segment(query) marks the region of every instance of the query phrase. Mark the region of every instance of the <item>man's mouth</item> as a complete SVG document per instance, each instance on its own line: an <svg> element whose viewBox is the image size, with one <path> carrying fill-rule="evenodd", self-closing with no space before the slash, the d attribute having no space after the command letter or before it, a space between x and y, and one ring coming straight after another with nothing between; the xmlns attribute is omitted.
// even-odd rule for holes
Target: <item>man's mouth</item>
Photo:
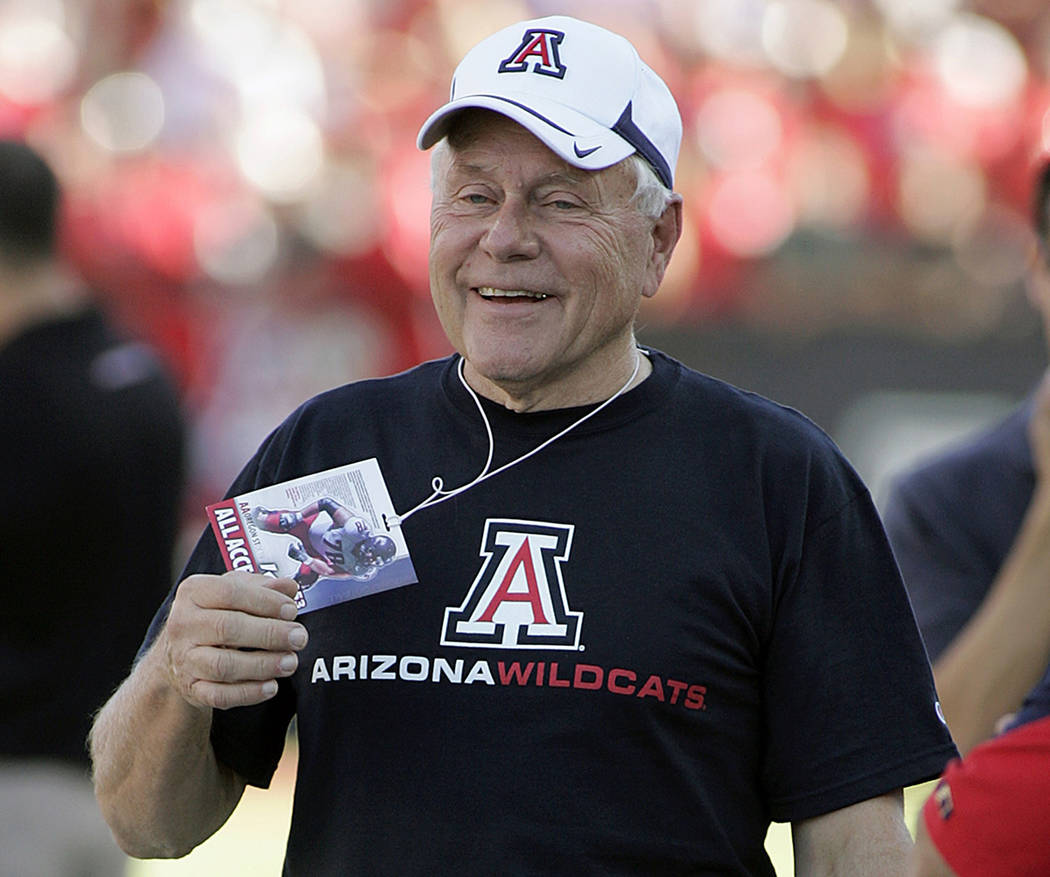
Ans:
<svg viewBox="0 0 1050 877"><path fill-rule="evenodd" d="M525 290L513 290L499 289L491 287L478 287L476 290L480 296L488 300L526 300L541 301L546 299L550 296L544 293Z"/></svg>

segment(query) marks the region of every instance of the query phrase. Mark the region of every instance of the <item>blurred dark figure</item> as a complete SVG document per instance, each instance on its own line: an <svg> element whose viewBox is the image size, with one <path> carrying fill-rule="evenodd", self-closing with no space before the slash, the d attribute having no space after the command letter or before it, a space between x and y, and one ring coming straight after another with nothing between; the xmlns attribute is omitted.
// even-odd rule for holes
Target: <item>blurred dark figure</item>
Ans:
<svg viewBox="0 0 1050 877"><path fill-rule="evenodd" d="M1048 374L1030 397L1003 421L921 463L897 481L885 507L885 522L927 647L947 723L960 750L964 753L991 736L1020 706L1027 692L1041 679L1050 659L1050 378ZM1028 277L1029 298L1043 317L1045 334L1050 340L1050 161L1037 170L1033 188L1033 223L1039 247Z"/></svg>
<svg viewBox="0 0 1050 877"><path fill-rule="evenodd" d="M0 142L0 509L3 515L0 574L4 610L0 611L0 872L21 877L120 874L125 861L96 808L85 741L94 714L128 672L146 625L170 585L183 482L184 424L175 387L150 349L121 335L66 268L56 249L60 191L54 173L38 154L20 142Z"/></svg>

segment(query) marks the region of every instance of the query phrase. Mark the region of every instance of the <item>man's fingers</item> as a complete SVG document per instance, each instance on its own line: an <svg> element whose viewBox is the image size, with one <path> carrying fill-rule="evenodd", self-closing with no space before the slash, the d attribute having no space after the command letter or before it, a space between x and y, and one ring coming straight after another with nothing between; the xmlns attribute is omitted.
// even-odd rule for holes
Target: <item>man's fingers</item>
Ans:
<svg viewBox="0 0 1050 877"><path fill-rule="evenodd" d="M201 575L189 577L180 584L168 623L169 632L174 640L184 642L190 647L198 645L227 646L281 652L300 649L306 644L306 629L294 620L298 611L288 591L294 592L297 587L294 581L243 573L229 573L221 576Z"/></svg>
<svg viewBox="0 0 1050 877"><path fill-rule="evenodd" d="M307 641L307 632L302 624L277 618L261 617L230 609L197 609L172 610L167 623L168 636L173 642L182 644L181 651L198 646L228 647L278 652L296 651L304 647Z"/></svg>
<svg viewBox="0 0 1050 877"><path fill-rule="evenodd" d="M194 637L201 645L210 645L257 649L276 652L302 649L307 640L306 628L300 623L269 618L261 618L238 611L222 610L213 610L202 615Z"/></svg>
<svg viewBox="0 0 1050 877"><path fill-rule="evenodd" d="M289 609L295 609L294 598L298 587L292 579L276 579L262 575L239 572L230 572L220 576L198 575L188 577L179 586L180 595L204 609L230 609L262 617L283 618Z"/></svg>
<svg viewBox="0 0 1050 877"><path fill-rule="evenodd" d="M220 576L206 575L191 576L180 584L163 633L168 676L175 688L192 704L220 708L261 702L274 694L277 679L290 676L298 666L296 652L305 646L308 638L306 628L293 620L297 611L292 597L297 587L294 581L243 573L231 573Z"/></svg>
<svg viewBox="0 0 1050 877"><path fill-rule="evenodd" d="M269 680L262 682L252 681L233 684L223 684L199 680L190 686L192 699L200 704L217 709L227 709L240 706L248 706L260 703L273 697L279 689L275 680Z"/></svg>
<svg viewBox="0 0 1050 877"><path fill-rule="evenodd" d="M300 661L294 651L279 652L230 648L201 645L183 650L178 658L169 650L168 671L171 682L187 701L195 705L225 709L233 706L254 704L271 697L277 692L277 680L292 675L298 667Z"/></svg>
<svg viewBox="0 0 1050 877"><path fill-rule="evenodd" d="M198 646L187 651L182 659L180 668L191 680L223 683L262 682L292 675L298 666L298 657L294 652L244 651L239 649Z"/></svg>
<svg viewBox="0 0 1050 877"><path fill-rule="evenodd" d="M294 599L298 591L298 585L292 578L280 578L266 577L265 587L278 592L292 599L294 604Z"/></svg>

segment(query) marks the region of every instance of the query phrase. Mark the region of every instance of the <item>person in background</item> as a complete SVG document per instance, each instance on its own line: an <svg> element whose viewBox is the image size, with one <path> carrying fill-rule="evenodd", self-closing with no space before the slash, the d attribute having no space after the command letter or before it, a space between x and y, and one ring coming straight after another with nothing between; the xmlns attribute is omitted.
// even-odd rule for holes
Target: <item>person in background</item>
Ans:
<svg viewBox="0 0 1050 877"><path fill-rule="evenodd" d="M1042 877L1050 873L1050 809L1045 805L1050 793L1050 670L1026 699L1021 709L1000 735L975 747L965 758L951 763L925 803L918 819L911 877Z"/></svg>
<svg viewBox="0 0 1050 877"><path fill-rule="evenodd" d="M899 563L933 667L944 714L957 745L964 753L993 735L999 722L1007 721L1050 664L1050 468L1050 377L1045 377L1028 399L1002 421L916 465L894 482L884 507L884 522ZM1046 336L1050 333L1050 161L1039 168L1033 189L1033 221L1039 249L1028 278L1029 297L1042 315Z"/></svg>
<svg viewBox="0 0 1050 877"><path fill-rule="evenodd" d="M774 874L763 844L771 818L791 823L797 872L806 875L903 875L912 843L903 818L901 787L937 777L956 750L936 712L932 676L889 545L868 491L825 434L797 413L711 378L635 341L634 326L641 300L656 294L681 232L682 198L671 188L683 127L672 93L624 38L576 18L553 16L503 28L471 49L455 72L451 100L424 123L417 145L433 149L430 274L433 302L455 354L391 377L348 384L308 401L273 432L231 487L231 496L375 457L419 581L297 615L294 580L224 570L217 539L207 532L152 624L134 670L99 715L92 731L96 794L117 838L132 855L180 857L220 828L249 784L269 784L294 716L298 738L296 793L284 865L285 875L640 874Z"/></svg>
<svg viewBox="0 0 1050 877"><path fill-rule="evenodd" d="M93 716L130 669L144 625L171 584L184 469L185 425L177 390L158 358L146 347L116 330L62 258L58 244L61 192L55 174L42 155L19 141L0 141L0 506L4 517L0 577L4 608L0 615L0 871L21 877L120 874L126 861L98 811L93 794L86 740Z"/></svg>

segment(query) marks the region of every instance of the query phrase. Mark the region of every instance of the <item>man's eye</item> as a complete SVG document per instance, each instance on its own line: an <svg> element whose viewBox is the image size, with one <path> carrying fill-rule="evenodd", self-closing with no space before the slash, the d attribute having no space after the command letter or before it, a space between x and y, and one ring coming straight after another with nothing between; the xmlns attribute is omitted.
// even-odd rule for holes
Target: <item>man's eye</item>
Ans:
<svg viewBox="0 0 1050 877"><path fill-rule="evenodd" d="M487 196L479 193L471 193L465 196L465 200L472 204L486 204L489 200Z"/></svg>
<svg viewBox="0 0 1050 877"><path fill-rule="evenodd" d="M575 209L579 206L575 202L563 199L557 199L549 203L558 210L570 210Z"/></svg>

